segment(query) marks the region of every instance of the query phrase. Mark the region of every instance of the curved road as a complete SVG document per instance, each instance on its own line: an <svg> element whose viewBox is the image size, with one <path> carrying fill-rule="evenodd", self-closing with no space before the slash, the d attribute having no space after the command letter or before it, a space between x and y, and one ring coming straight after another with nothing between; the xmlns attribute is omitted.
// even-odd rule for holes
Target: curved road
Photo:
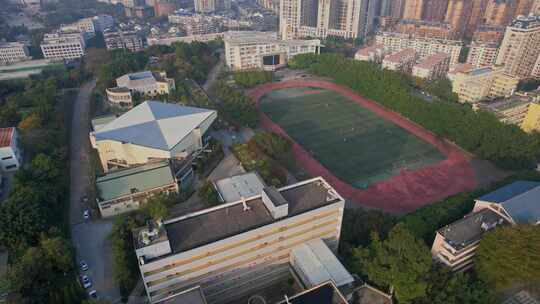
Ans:
<svg viewBox="0 0 540 304"><path fill-rule="evenodd" d="M82 203L82 198L86 193L90 183L89 173L90 163L90 155L89 128L90 124L89 99L91 93L96 84L95 79L80 88L76 101L73 106L73 111L71 127L70 158L70 225L72 242L76 250L76 257L77 263L82 260L86 261L90 269L84 273L91 278L93 285L91 289L95 289L99 297L115 303L120 302L120 293L113 280L113 264L111 243L108 237L111 231L113 221L100 219L98 214L93 214L91 220L85 221L82 215L85 209L90 209L88 203Z"/></svg>

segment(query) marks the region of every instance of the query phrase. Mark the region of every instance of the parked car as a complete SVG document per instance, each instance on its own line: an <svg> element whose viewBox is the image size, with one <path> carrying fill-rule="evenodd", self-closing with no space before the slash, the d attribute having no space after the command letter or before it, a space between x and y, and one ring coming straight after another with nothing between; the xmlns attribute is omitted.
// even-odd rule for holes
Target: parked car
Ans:
<svg viewBox="0 0 540 304"><path fill-rule="evenodd" d="M89 268L86 262L84 261L80 261L80 269L83 271L87 271Z"/></svg>
<svg viewBox="0 0 540 304"><path fill-rule="evenodd" d="M83 275L81 280L84 288L86 289L91 287L92 285L92 283L90 279L87 275Z"/></svg>
<svg viewBox="0 0 540 304"><path fill-rule="evenodd" d="M92 290L88 292L89 297L96 299L98 298L97 293L97 291L96 290Z"/></svg>
<svg viewBox="0 0 540 304"><path fill-rule="evenodd" d="M89 219L90 217L90 213L88 209L87 209L83 211L83 216L85 220Z"/></svg>

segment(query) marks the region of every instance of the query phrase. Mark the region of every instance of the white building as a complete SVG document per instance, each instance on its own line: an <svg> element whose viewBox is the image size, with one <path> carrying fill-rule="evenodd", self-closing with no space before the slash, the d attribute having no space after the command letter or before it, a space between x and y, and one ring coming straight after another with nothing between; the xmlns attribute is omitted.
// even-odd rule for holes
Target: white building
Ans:
<svg viewBox="0 0 540 304"><path fill-rule="evenodd" d="M42 42L40 46L43 54L46 59L57 60L71 60L83 57L85 53L86 44L83 34L76 32L78 33L59 33L45 34Z"/></svg>
<svg viewBox="0 0 540 304"><path fill-rule="evenodd" d="M382 66L383 68L395 71L401 71L406 73L410 73L412 68L415 63L418 56L414 49L409 48L407 49L403 49L385 57L382 62Z"/></svg>
<svg viewBox="0 0 540 304"><path fill-rule="evenodd" d="M104 31L104 39L107 50L120 49L126 49L135 52L143 50L146 45L145 42L144 37L138 33L133 31Z"/></svg>
<svg viewBox="0 0 540 304"><path fill-rule="evenodd" d="M157 303L169 296L200 285L209 303L228 303L289 277L291 252L303 244L319 239L323 240L322 246L326 246L336 253L339 241L344 209L344 199L322 178L318 177L278 189L267 187L257 195L167 220L156 227L142 227L134 231L135 249L143 282L151 303ZM329 260L326 272L322 270L309 276L312 282L316 279L315 275L339 278L339 282L346 284L351 280L340 268L328 269L332 266ZM314 257L324 261L327 251L318 250L324 256Z"/></svg>
<svg viewBox="0 0 540 304"><path fill-rule="evenodd" d="M15 127L11 127L9 128L0 128L0 171L4 171L4 172L17 170L20 167L22 159L22 152L19 147L19 143L18 134Z"/></svg>
<svg viewBox="0 0 540 304"><path fill-rule="evenodd" d="M241 70L256 69L273 70L285 66L289 59L299 54L312 53L319 53L320 44L320 40L279 40L276 33L268 32L257 32L227 32L224 37L225 47L225 57L227 66L233 70Z"/></svg>
<svg viewBox="0 0 540 304"><path fill-rule="evenodd" d="M9 64L24 61L32 59L29 55L28 47L25 43L17 42L0 42L0 65Z"/></svg>
<svg viewBox="0 0 540 304"><path fill-rule="evenodd" d="M168 94L175 89L175 83L174 79L166 77L166 72L158 72L144 71L142 72L126 74L116 79L117 87L107 89L106 91L108 100L110 103L122 106L131 106L134 92L149 97L154 97L160 95L164 95Z"/></svg>
<svg viewBox="0 0 540 304"><path fill-rule="evenodd" d="M458 63L459 57L462 47L462 42L457 40L437 39L432 38L416 37L412 35L394 32L381 32L376 35L375 39L376 43L384 46L384 48L390 52L395 52L402 49L411 48L415 50L418 54L419 58L423 58L441 52L450 54L450 66L454 65Z"/></svg>
<svg viewBox="0 0 540 304"><path fill-rule="evenodd" d="M141 164L145 164L152 160L183 159L190 157L193 153L201 151L207 144L208 137L207 132L217 116L217 111L152 101L146 101L115 119L105 124L89 134L92 145L98 152L102 166L105 172L117 167L128 167Z"/></svg>
<svg viewBox="0 0 540 304"><path fill-rule="evenodd" d="M425 79L435 79L445 77L449 69L450 59L450 55L446 53L436 53L436 54L426 57L417 64L413 66L412 71L413 76Z"/></svg>
<svg viewBox="0 0 540 304"><path fill-rule="evenodd" d="M107 29L112 28L114 25L114 19L111 15L101 14L93 17L92 16L92 20L94 24L95 31L102 32L103 32Z"/></svg>
<svg viewBox="0 0 540 304"><path fill-rule="evenodd" d="M382 45L374 45L368 47L362 48L357 51L354 56L355 60L364 61L374 62L377 63L381 63L385 55L387 55L387 52Z"/></svg>

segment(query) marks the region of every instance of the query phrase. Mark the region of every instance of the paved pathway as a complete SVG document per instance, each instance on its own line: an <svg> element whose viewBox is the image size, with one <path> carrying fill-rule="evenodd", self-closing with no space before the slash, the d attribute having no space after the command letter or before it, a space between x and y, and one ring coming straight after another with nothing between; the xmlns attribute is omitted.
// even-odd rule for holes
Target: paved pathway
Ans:
<svg viewBox="0 0 540 304"><path fill-rule="evenodd" d="M112 221L99 219L99 214L93 214L91 221L85 221L82 214L85 209L90 209L87 203L82 203L82 198L87 191L90 181L89 175L90 161L90 145L88 137L89 131L89 96L95 85L95 79L81 87L76 101L73 107L73 115L71 129L70 175L71 179L70 190L70 218L72 242L76 250L77 263L82 260L86 261L90 269L85 272L93 281L93 287L97 292L99 297L115 303L119 302L120 298L119 289L114 285L113 274L112 244L108 238L112 228Z"/></svg>

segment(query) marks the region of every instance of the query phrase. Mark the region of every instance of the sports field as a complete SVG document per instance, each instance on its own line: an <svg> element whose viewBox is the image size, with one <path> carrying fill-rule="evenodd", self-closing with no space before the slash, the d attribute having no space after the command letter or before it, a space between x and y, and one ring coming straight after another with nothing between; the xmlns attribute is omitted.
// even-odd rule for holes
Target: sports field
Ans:
<svg viewBox="0 0 540 304"><path fill-rule="evenodd" d="M357 188L365 188L372 184L401 174L403 170L417 170L441 161L447 158L433 146L391 122L386 120L350 99L332 90L313 87L295 87L274 90L267 93L259 100L259 107L271 120L279 125L284 131L337 177Z"/></svg>

